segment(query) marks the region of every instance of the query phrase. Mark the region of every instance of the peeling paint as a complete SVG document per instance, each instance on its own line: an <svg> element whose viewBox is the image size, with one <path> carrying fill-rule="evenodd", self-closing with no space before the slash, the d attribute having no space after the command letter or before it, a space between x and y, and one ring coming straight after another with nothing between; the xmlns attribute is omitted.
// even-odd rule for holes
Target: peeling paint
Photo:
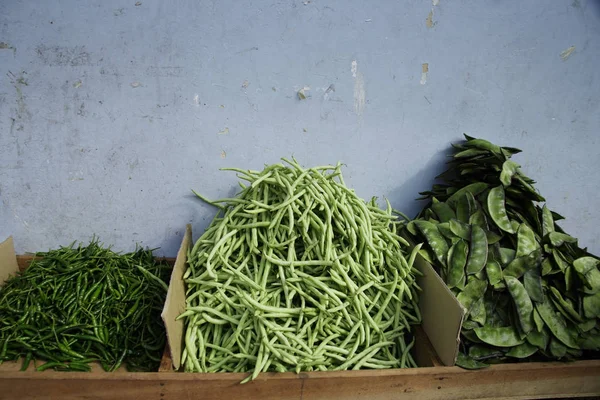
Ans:
<svg viewBox="0 0 600 400"><path fill-rule="evenodd" d="M427 18L426 19L426 24L427 28L432 28L435 24L433 21L433 8L429 13Z"/></svg>
<svg viewBox="0 0 600 400"><path fill-rule="evenodd" d="M225 129L219 131L218 134L220 135L224 135L229 134L230 131L228 127L223 128Z"/></svg>
<svg viewBox="0 0 600 400"><path fill-rule="evenodd" d="M310 96L308 95L308 91L310 91L310 87L306 86L299 90L298 89L297 95L300 100L303 100Z"/></svg>
<svg viewBox="0 0 600 400"><path fill-rule="evenodd" d="M575 46L571 46L559 54L561 55L560 56L563 61L567 61L575 50Z"/></svg>
<svg viewBox="0 0 600 400"><path fill-rule="evenodd" d="M227 158L226 157L226 153L223 149L220 154L220 157L223 159Z"/></svg>
<svg viewBox="0 0 600 400"><path fill-rule="evenodd" d="M137 88L143 85L141 83L136 81L137 82L133 82L129 85L133 88Z"/></svg>
<svg viewBox="0 0 600 400"><path fill-rule="evenodd" d="M364 79L362 74L358 70L357 60L353 60L351 64L351 69L352 75L354 79L354 110L357 115L361 116L364 110L366 99L364 84Z"/></svg>
<svg viewBox="0 0 600 400"><path fill-rule="evenodd" d="M420 83L421 85L425 85L427 81L428 69L429 71L428 63L423 63L422 66L422 70Z"/></svg>

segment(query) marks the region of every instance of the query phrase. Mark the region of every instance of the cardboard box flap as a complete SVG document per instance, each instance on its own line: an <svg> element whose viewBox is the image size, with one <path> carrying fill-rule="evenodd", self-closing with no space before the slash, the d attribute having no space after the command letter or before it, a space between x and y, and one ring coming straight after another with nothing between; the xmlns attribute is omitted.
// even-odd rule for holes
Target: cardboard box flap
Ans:
<svg viewBox="0 0 600 400"><path fill-rule="evenodd" d="M416 280L422 290L419 301L419 307L422 317L422 326L427 335L441 362L447 366L454 366L459 348L461 327L466 313L465 309L451 292L443 281L428 262L419 255L415 261L415 266L423 275Z"/></svg>
<svg viewBox="0 0 600 400"><path fill-rule="evenodd" d="M12 236L9 236L4 242L0 243L0 286L12 275L18 274L19 269L15 254L13 240Z"/></svg>
<svg viewBox="0 0 600 400"><path fill-rule="evenodd" d="M190 224L188 224L174 265L165 302L161 316L165 325L167 337L167 342L174 370L179 369L183 347L184 325L184 321L175 319L185 311L186 297L185 286L183 276L186 269L187 257L189 251L192 243L192 229Z"/></svg>

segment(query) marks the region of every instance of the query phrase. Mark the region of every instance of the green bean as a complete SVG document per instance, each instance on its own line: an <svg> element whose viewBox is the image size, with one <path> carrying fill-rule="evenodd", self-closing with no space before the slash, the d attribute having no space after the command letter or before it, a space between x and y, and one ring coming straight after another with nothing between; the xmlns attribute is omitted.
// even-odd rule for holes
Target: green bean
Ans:
<svg viewBox="0 0 600 400"><path fill-rule="evenodd" d="M488 345L493 363L532 357L538 359L571 359L586 356L586 350L600 350L598 319L600 315L600 260L578 246L576 238L564 232L555 222L564 218L549 209L547 205L537 206L534 202L545 201L533 186L535 182L523 174L518 164L510 159L519 149L498 146L484 140L465 135L466 142L452 145L455 149L449 169L438 177L444 182L433 185L432 189L421 193L430 202L418 215L416 220L406 222L400 230L417 241L426 241L419 252L436 267L440 275L462 303L470 308L462 327L462 349L466 356L483 341L498 343ZM421 220L433 225L451 246L445 254L446 264L439 261L440 257L429 244L429 238L416 228ZM452 260L456 257L459 240L469 242L466 286L457 285L460 269L452 270ZM475 241L476 229L483 229L486 238L487 262L473 264L478 248L483 256L485 249ZM474 297L472 285L476 280L486 282L490 288L479 298ZM482 367L466 357L462 361L467 368ZM448 208L457 218L451 218Z"/></svg>
<svg viewBox="0 0 600 400"><path fill-rule="evenodd" d="M184 275L188 286L186 311L179 317L186 321L184 363L186 371L223 371L252 372L243 382L255 379L258 374L267 370L282 371L321 370L342 368L387 368L395 366L416 366L406 345L402 351L394 347L405 342L400 338L421 320L416 301L417 291L414 264L419 247L405 258L403 248L409 244L395 232L397 223L389 202L386 210L377 209L374 200L366 204L344 185L339 166L303 170L294 159L289 166L267 166L263 172L244 173L243 178L249 182L235 200L218 202L223 207L205 234L197 241L189 255L190 264Z"/></svg>
<svg viewBox="0 0 600 400"><path fill-rule="evenodd" d="M520 338L516 330L512 327L502 327L496 328L485 326L487 327L475 328L473 331L482 342L499 347L513 347L523 343L525 341Z"/></svg>
<svg viewBox="0 0 600 400"><path fill-rule="evenodd" d="M521 358L526 358L531 356L538 351L539 348L527 342L521 344L511 348L506 354L508 357Z"/></svg>
<svg viewBox="0 0 600 400"><path fill-rule="evenodd" d="M522 283L517 279L511 276L505 276L504 279L507 287L513 299L519 318L521 328L525 333L529 333L533 329L534 325L532 313L533 311L533 305L529 296Z"/></svg>
<svg viewBox="0 0 600 400"><path fill-rule="evenodd" d="M541 317L554 336L563 343L569 347L574 348L578 347L574 339L571 335L565 328L566 324L563 318L555 312L552 306L547 302L539 303L535 305L536 310L538 311Z"/></svg>
<svg viewBox="0 0 600 400"><path fill-rule="evenodd" d="M0 312L6 320L12 320L11 331L0 329L0 343L12 346L3 353L10 354L13 359L25 356L22 368L26 369L31 359L41 359L49 361L38 369L47 369L88 371L88 362L99 361L108 370L115 367L114 362L123 355L128 370L151 370L157 368L164 345L164 329L160 320L160 313L164 300L169 269L158 265L150 250L137 249L134 253L118 254L104 248L94 239L89 245L77 247L73 245L38 254L25 272L8 280L0 290ZM13 299L6 302L1 299Z"/></svg>
<svg viewBox="0 0 600 400"><path fill-rule="evenodd" d="M471 239L470 243L469 254L466 265L466 274L475 274L482 270L486 264L488 253L488 245L485 232L478 224L471 227Z"/></svg>
<svg viewBox="0 0 600 400"><path fill-rule="evenodd" d="M432 224L426 221L415 221L415 224L427 239L430 246L434 251L439 262L444 265L445 261L446 254L449 250L445 239L441 236L436 227Z"/></svg>
<svg viewBox="0 0 600 400"><path fill-rule="evenodd" d="M451 251L452 257L449 263L450 263L446 282L449 288L458 287L464 286L465 276L465 266L467 262L468 247L465 241L460 240L452 246L453 250Z"/></svg>
<svg viewBox="0 0 600 400"><path fill-rule="evenodd" d="M438 217L441 222L448 222L452 219L456 219L456 215L454 211L447 203L443 202L439 202L437 199L433 198L432 201L432 210L436 213Z"/></svg>
<svg viewBox="0 0 600 400"><path fill-rule="evenodd" d="M504 190L502 186L498 186L491 189L488 195L487 202L487 206L491 217L494 222L499 228L508 233L514 233L514 231L506 212L505 205L505 195Z"/></svg>
<svg viewBox="0 0 600 400"><path fill-rule="evenodd" d="M551 211L548 209L546 205L544 205L542 209L543 227L542 233L543 237L545 237L550 233L551 233L555 231L554 227L554 223Z"/></svg>
<svg viewBox="0 0 600 400"><path fill-rule="evenodd" d="M539 248L539 245L536 240L535 235L532 229L525 223L521 223L517 232L517 237L518 241L516 253L516 257L520 257L528 255Z"/></svg>
<svg viewBox="0 0 600 400"><path fill-rule="evenodd" d="M469 311L470 311L473 304L479 300L481 300L487 288L487 282L483 280L474 279L466 285L464 289L457 297L461 304Z"/></svg>

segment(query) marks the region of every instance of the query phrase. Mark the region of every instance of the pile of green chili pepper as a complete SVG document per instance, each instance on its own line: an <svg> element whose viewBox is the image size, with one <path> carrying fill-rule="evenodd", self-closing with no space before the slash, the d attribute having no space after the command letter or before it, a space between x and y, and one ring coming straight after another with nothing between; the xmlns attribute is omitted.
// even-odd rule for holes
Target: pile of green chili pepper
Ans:
<svg viewBox="0 0 600 400"><path fill-rule="evenodd" d="M522 359L578 359L600 348L600 260L579 247L576 239L566 234L555 222L563 217L535 203L545 200L534 188L534 181L520 172L520 166L510 159L519 149L497 146L487 141L466 136L466 141L456 145L449 169L440 176L444 183L434 185L431 191L421 193L430 202L415 219L405 226L405 231L418 241L425 240L420 253L437 267L441 276L468 312L461 331L461 350L456 364L467 368L481 368L493 363Z"/></svg>
<svg viewBox="0 0 600 400"><path fill-rule="evenodd" d="M93 240L89 245L76 247L71 246L36 254L34 259L25 271L7 280L0 291L0 361L24 358L22 370L26 370L32 360L46 360L44 364L37 366L37 370L51 369L70 371L90 371L90 362L100 362L105 371L114 371L123 363L131 371L146 371L157 370L165 343L165 331L160 316L167 290L170 267L166 264L155 261L151 250L139 249L133 253L119 254L101 246L97 241Z"/></svg>
<svg viewBox="0 0 600 400"><path fill-rule="evenodd" d="M249 182L236 197L209 202L221 209L190 252L184 279L187 285L187 309L180 317L186 319L185 347L182 361L187 372L252 372L245 381L253 379L262 371L298 371L410 367L417 366L409 353L413 344L412 325L421 323L417 302L418 291L413 264L418 248L405 258L406 241L396 234L398 220L388 203L387 210L378 209L374 199L366 203L344 184L339 165L304 169L297 162L283 159L287 164L268 165L263 171L235 170L240 178Z"/></svg>

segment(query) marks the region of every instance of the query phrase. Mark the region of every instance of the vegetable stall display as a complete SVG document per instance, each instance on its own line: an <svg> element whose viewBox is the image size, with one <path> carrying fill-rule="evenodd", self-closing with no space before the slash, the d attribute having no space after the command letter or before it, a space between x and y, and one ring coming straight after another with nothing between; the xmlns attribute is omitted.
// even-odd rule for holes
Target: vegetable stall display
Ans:
<svg viewBox="0 0 600 400"><path fill-rule="evenodd" d="M165 330L160 316L167 290L171 267L155 260L151 250L139 249L133 253L119 254L101 246L97 241L93 240L88 246L71 246L36 254L28 268L18 275L8 279L0 289L0 361L23 359L22 371L27 369L32 360L46 360L43 364L36 366L38 371L49 369L68 371L90 371L90 362L99 362L105 371L115 371L123 362L130 371L157 371L165 343Z"/></svg>
<svg viewBox="0 0 600 400"><path fill-rule="evenodd" d="M494 145L490 142L465 135L466 141L455 146L449 169L440 176L444 183L434 185L432 190L422 193L429 203L414 220L405 225L404 230L416 240L425 242L420 253L436 266L442 278L468 311L461 333L461 350L457 363L466 368L478 368L493 363L519 359L577 359L600 349L600 260L579 247L575 238L565 233L555 222L563 217L546 207L535 204L546 200L533 188L534 181L523 174L519 165L510 159L519 149Z"/></svg>
<svg viewBox="0 0 600 400"><path fill-rule="evenodd" d="M219 208L218 214L190 251L184 279L187 285L186 311L179 317L186 321L185 344L182 361L187 372L252 372L245 381L253 379L262 371L294 371L397 368L417 366L409 353L414 343L411 326L421 322L417 302L418 291L413 264L418 248L409 255L405 253L407 242L396 234L398 221L389 204L387 210L378 209L374 199L366 203L344 184L340 165L304 169L297 162L283 159L287 163L267 166L262 172L233 169L247 183L236 197L213 201L202 199Z"/></svg>

